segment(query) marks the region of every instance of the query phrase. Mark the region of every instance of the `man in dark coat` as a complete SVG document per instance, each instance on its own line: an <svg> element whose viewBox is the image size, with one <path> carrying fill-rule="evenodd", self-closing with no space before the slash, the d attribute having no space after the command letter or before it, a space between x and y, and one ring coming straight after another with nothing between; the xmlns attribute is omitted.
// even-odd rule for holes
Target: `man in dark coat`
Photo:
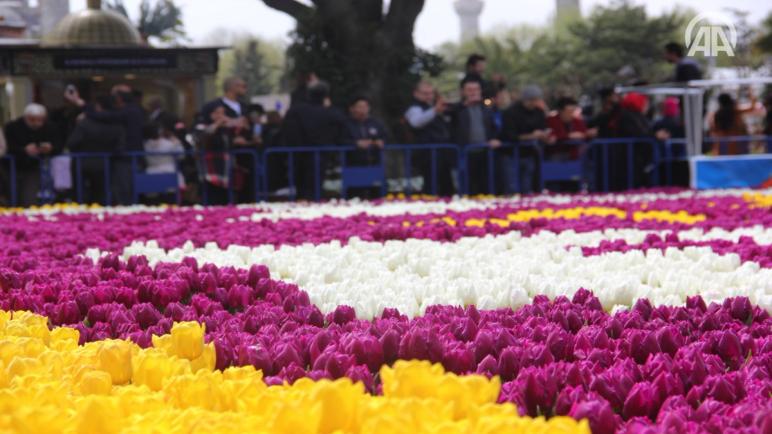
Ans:
<svg viewBox="0 0 772 434"><path fill-rule="evenodd" d="M482 95L482 87L478 81L471 80L463 83L461 90L462 94L462 101L450 110L452 136L457 144L463 146L475 144L485 144L494 149L500 148L501 143L497 138L493 112L483 104ZM468 167L469 194L480 194L487 191L487 161L487 151L483 149L478 149L468 152Z"/></svg>
<svg viewBox="0 0 772 434"><path fill-rule="evenodd" d="M502 139L506 142L515 143L523 141L534 142L538 146L554 143L554 139L551 135L547 125L547 119L542 91L538 86L530 85L524 87L521 92L520 100L503 113ZM532 148L521 148L520 153L520 158L518 162L521 192L533 192L536 164L536 155Z"/></svg>
<svg viewBox="0 0 772 434"><path fill-rule="evenodd" d="M120 152L126 149L126 134L123 126L119 124L101 122L89 117L81 117L67 141L66 147L73 153L113 153ZM104 160L100 158L83 158L80 163L81 177L84 184L84 200L88 203L105 203L105 173ZM112 109L112 98L106 95L98 97L93 109L97 114Z"/></svg>
<svg viewBox="0 0 772 434"><path fill-rule="evenodd" d="M308 88L308 102L295 105L286 114L282 128L281 134L287 146L333 146L339 143L343 134L345 118L341 112L330 105L329 94L329 86L321 81ZM295 156L295 180L299 198L312 199L314 194L314 177L313 156L309 153L302 153Z"/></svg>

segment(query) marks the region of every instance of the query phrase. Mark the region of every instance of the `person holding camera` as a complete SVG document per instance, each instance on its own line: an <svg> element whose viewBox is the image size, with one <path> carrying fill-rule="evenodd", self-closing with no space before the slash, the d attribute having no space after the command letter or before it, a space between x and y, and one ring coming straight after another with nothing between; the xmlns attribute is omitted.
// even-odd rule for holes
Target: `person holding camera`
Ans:
<svg viewBox="0 0 772 434"><path fill-rule="evenodd" d="M410 129L414 144L445 144L450 143L450 128L445 117L448 106L443 97L437 93L432 84L426 81L421 81L415 87L413 93L413 101L404 114L404 118ZM437 164L437 194L441 196L451 196L453 192L453 186L451 174L453 155L448 155L447 151L440 150L436 152ZM431 186L431 151L417 151L413 153L414 162L423 178L423 193L429 193Z"/></svg>
<svg viewBox="0 0 772 434"><path fill-rule="evenodd" d="M20 205L25 207L37 204L38 195L41 185L41 162L54 155L61 152L62 146L57 128L48 120L46 108L40 104L32 103L25 108L23 116L6 124L4 129L9 153L16 158L18 196Z"/></svg>

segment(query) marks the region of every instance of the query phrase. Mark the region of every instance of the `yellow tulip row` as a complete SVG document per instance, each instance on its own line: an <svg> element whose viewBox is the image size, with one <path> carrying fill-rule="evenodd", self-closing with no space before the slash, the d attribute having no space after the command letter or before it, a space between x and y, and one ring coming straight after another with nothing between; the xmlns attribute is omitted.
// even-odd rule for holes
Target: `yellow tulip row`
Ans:
<svg viewBox="0 0 772 434"><path fill-rule="evenodd" d="M588 422L562 417L548 419L519 417L513 404L495 404L501 386L498 378L488 379L482 376L458 376L444 372L441 366L417 361L401 361L381 369L383 397L367 394L362 384L343 379L334 381L301 379L292 385L266 386L261 373L252 367L230 368L221 372L215 370L215 352L212 344L204 344L204 327L196 323L175 323L170 335L153 338L153 348L142 349L128 341L110 340L78 345L78 331L70 328L47 329L47 318L26 312L0 312L0 433L207 433L230 432L267 433L534 433L590 433Z"/></svg>
<svg viewBox="0 0 772 434"><path fill-rule="evenodd" d="M461 222L467 227L483 227L488 223L508 228L513 222L526 222L536 219L561 219L574 220L589 217L607 217L611 216L620 219L625 219L629 215L626 211L612 207L599 207L579 207L559 209L546 208L542 209L527 209L508 214L505 219L501 218L471 218ZM693 215L684 211L674 212L665 210L659 211L652 210L648 211L634 211L632 220L639 222L646 220L652 220L671 223L682 223L692 225L705 220L706 216L702 214ZM460 223L448 216L440 218L433 218L427 222L433 224L443 222L451 226L456 226ZM414 222L406 221L402 223L403 227L415 226L421 227L427 223L423 221ZM374 221L369 223L375 225Z"/></svg>

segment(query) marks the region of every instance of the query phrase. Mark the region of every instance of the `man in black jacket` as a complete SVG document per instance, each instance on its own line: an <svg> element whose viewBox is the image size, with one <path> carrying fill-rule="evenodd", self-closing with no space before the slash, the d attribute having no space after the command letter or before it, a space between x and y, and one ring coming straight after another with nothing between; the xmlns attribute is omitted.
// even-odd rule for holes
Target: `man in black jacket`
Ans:
<svg viewBox="0 0 772 434"><path fill-rule="evenodd" d="M55 125L47 120L47 110L43 105L33 103L26 107L23 116L6 124L4 130L8 148L8 153L14 156L16 160L17 176L17 188L20 206L30 206L37 203L37 196L41 186L40 182L41 176L40 170L42 158L46 158L59 153L62 147L59 132Z"/></svg>
<svg viewBox="0 0 772 434"><path fill-rule="evenodd" d="M126 146L126 134L123 126L119 124L101 122L85 116L80 118L68 140L66 146L72 153L113 153L125 150ZM80 163L81 177L84 184L84 200L88 203L105 203L105 173L104 160L100 158L83 158ZM112 98L106 95L98 97L93 109L95 113L101 113L112 109Z"/></svg>
<svg viewBox="0 0 772 434"><path fill-rule="evenodd" d="M64 95L67 99L82 107L86 105L85 112L87 117L99 122L121 126L125 132L125 150L130 152L143 151L143 133L146 116L144 110L140 104L130 86L123 84L114 85L110 93L113 99L113 108L110 110L96 111L93 106L87 106L77 93ZM132 200L132 188L133 180L131 159L118 157L113 159L112 180L115 203L122 205L129 205ZM144 163L143 159L137 157L137 167L141 169Z"/></svg>
<svg viewBox="0 0 772 434"><path fill-rule="evenodd" d="M520 100L503 113L502 139L507 142L515 143L524 141L534 143L538 146L555 143L547 126L547 120L542 91L538 86L530 85L524 87L521 92ZM528 148L521 148L520 153L519 166L520 189L524 192L532 192L536 165L535 161L536 156L533 150Z"/></svg>
<svg viewBox="0 0 772 434"><path fill-rule="evenodd" d="M281 134L287 146L332 146L338 144L342 138L345 118L341 112L330 105L329 96L329 86L324 82L320 81L308 88L308 102L294 105L286 114ZM302 153L295 156L295 174L298 197L305 199L312 199L314 194L314 163L313 156L309 153Z"/></svg>
<svg viewBox="0 0 772 434"><path fill-rule="evenodd" d="M679 44L675 42L671 42L665 45L665 59L670 63L674 64L675 66L673 81L679 83L684 83L693 80L698 80L702 78L702 73L698 64L695 60L684 56L683 47Z"/></svg>
<svg viewBox="0 0 772 434"><path fill-rule="evenodd" d="M500 147L501 143L496 137L496 130L492 111L482 103L482 87L478 80L470 80L462 83L462 101L450 111L452 131L452 136L457 144L464 146L475 144L486 144L491 148L496 149ZM486 186L487 182L487 151L483 149L475 149L468 153L468 166L469 194L480 194L488 190Z"/></svg>
<svg viewBox="0 0 772 434"><path fill-rule="evenodd" d="M416 86L413 92L413 101L405 113L404 117L412 132L415 144L446 144L451 142L449 125L445 117L447 110L447 105L444 99L436 93L435 89L429 82L421 81ZM453 194L452 171L454 154L445 150L438 150L435 154L437 161L437 194L441 196L449 196ZM414 162L418 167L418 172L423 176L423 193L429 193L431 184L431 151L417 151L412 153Z"/></svg>

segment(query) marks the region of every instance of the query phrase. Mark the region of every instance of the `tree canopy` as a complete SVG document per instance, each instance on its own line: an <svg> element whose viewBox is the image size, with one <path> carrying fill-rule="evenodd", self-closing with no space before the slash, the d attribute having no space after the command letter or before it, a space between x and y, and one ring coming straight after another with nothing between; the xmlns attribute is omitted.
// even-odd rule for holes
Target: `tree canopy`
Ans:
<svg viewBox="0 0 772 434"><path fill-rule="evenodd" d="M151 38L157 38L160 42L167 43L176 43L186 40L187 38L182 19L182 8L172 0L159 0L152 4L150 0L142 0L139 6L139 17L135 24L142 37L147 41ZM123 15L129 18L130 16L124 4L123 0L113 0L106 3L107 8Z"/></svg>
<svg viewBox="0 0 772 434"><path fill-rule="evenodd" d="M683 39L680 31L688 20L686 11L680 10L654 17L647 15L645 7L622 1L606 6L597 6L588 17L574 19L563 27L548 27L520 26L502 34L481 37L462 46L452 44L444 46L443 53L452 59L457 71L467 55L473 51L487 56L489 72L502 74L511 86L519 87L528 84L538 84L556 94L590 92L605 86L642 80L651 81L663 81L673 70L663 60L663 46L670 41Z"/></svg>

